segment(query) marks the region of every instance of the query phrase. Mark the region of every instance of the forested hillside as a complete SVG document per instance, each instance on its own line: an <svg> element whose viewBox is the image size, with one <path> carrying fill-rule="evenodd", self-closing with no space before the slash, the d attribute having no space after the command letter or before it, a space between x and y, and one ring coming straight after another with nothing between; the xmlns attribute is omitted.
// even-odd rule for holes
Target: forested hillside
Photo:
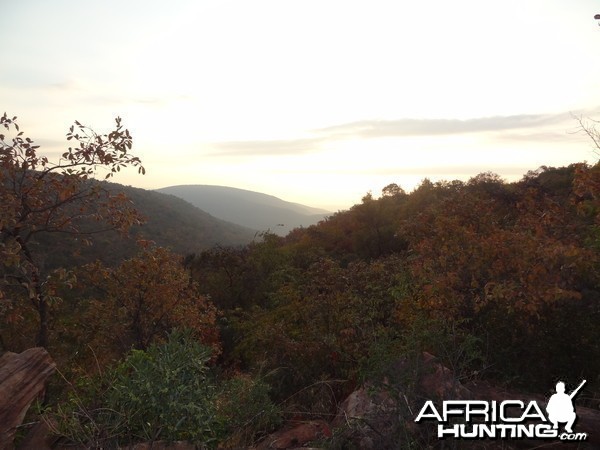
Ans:
<svg viewBox="0 0 600 450"><path fill-rule="evenodd" d="M118 120L115 132L95 137L92 146L72 131L68 136L85 141L79 148L70 149L56 165L37 157L32 141L17 136L9 145L3 140L0 177L2 281L0 293L0 350L18 352L35 345L47 348L62 374L52 381L40 412L63 439L88 447L114 447L158 439L191 441L203 448L230 448L254 444L286 420L331 419L344 398L363 382L375 383L401 377L406 411L396 414L397 428L408 448L428 447L436 443L406 426L416 401L414 372L394 370L426 352L438 356L459 381L482 380L538 393L560 379L571 385L587 380L580 403L591 404L600 397L600 281L598 272L600 240L600 166L581 163L559 168L543 167L510 184L491 172L464 181L424 181L409 194L393 183L383 189L381 196L365 195L360 203L315 225L295 230L283 237L268 233L244 246L200 248L224 240L236 241L244 232L212 221L220 238L204 239L197 227L199 220L211 220L186 203L158 194L104 184L91 181L88 169L142 164L129 153L130 139ZM86 264L58 236L96 241L93 252L111 256ZM125 255L125 246L105 236L104 228L141 236L134 255ZM346 449L341 435L323 434L323 445ZM148 235L137 231L143 215L149 216ZM1 124L9 130L15 122L4 115ZM179 229L167 226L177 216ZM52 269L44 258L64 267Z"/></svg>
<svg viewBox="0 0 600 450"><path fill-rule="evenodd" d="M140 224L132 226L125 235L114 230L98 234L86 243L61 234L42 235L37 239L47 268L52 269L59 267L69 268L98 259L109 265L114 265L126 258L135 256L138 251L137 241L141 239L151 241L159 246L168 248L179 254L198 252L218 246L242 246L257 238L256 231L216 218L176 196L112 183L104 183L105 187L115 194L121 192L130 200L142 218Z"/></svg>

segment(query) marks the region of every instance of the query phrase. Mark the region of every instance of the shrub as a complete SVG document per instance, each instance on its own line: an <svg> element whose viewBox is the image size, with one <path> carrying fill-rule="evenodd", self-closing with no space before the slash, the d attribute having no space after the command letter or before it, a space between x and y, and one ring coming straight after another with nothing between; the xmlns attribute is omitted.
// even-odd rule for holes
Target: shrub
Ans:
<svg viewBox="0 0 600 450"><path fill-rule="evenodd" d="M262 378L243 375L239 375L223 383L217 407L219 415L224 426L224 431L228 437L226 447L236 447L253 445L259 439L275 429L282 422L281 409L271 401L269 394L271 388Z"/></svg>
<svg viewBox="0 0 600 450"><path fill-rule="evenodd" d="M216 402L217 388L207 364L211 357L211 349L193 340L190 332L176 331L171 333L165 343L151 345L146 351L134 350L121 364L98 377L83 380L71 395L68 402L58 408L56 415L59 423L58 432L76 442L87 446L108 448L138 441L165 440L169 441L184 440L192 442L201 448L216 447L222 428L216 415Z"/></svg>

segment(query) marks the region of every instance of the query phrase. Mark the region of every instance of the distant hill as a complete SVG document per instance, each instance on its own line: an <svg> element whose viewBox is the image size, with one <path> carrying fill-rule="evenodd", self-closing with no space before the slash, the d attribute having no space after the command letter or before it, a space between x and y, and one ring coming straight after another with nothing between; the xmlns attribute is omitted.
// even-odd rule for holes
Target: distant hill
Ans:
<svg viewBox="0 0 600 450"><path fill-rule="evenodd" d="M194 253L216 246L238 246L247 244L255 238L256 231L218 219L176 196L112 183L105 183L116 192L124 192L147 221L141 226L131 227L127 239L116 232L108 232L95 235L91 246L86 246L69 237L53 234L40 235L37 242L43 249L46 268L74 266L99 259L108 264L114 264L125 258L133 256L138 250L136 246L137 239L149 240L183 255Z"/></svg>
<svg viewBox="0 0 600 450"><path fill-rule="evenodd" d="M226 221L234 223L258 231L270 231L279 235L285 235L294 228L305 227L315 224L332 213L324 210L286 201L271 195L236 188L210 185L179 185L157 189L158 192L175 195L183 199L214 216Z"/></svg>

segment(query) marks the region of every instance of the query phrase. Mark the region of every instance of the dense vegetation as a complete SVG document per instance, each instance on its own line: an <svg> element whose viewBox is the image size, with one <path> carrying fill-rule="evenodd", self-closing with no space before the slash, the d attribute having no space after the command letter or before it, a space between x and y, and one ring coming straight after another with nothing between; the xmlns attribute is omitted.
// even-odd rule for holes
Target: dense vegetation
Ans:
<svg viewBox="0 0 600 450"><path fill-rule="evenodd" d="M59 365L63 378L50 389L47 414L58 420L60 430L74 440L92 445L106 445L158 438L192 440L203 446L250 444L277 425L283 417L330 417L337 405L358 383L386 371L386 362L426 350L440 357L459 378L483 377L533 391L552 385L559 378L571 385L587 378L586 391L592 396L600 393L600 282L598 269L600 240L600 166L582 163L560 168L543 167L510 184L490 172L465 181L424 182L410 193L391 183L378 199L369 193L358 204L308 228L297 229L283 238L270 233L244 247L219 247L180 256L144 240L137 255L111 264L100 262L50 271L35 264L33 253L19 257L20 246L5 231L13 224L3 215L3 282L0 294L0 342L4 350L20 350L36 343L40 320L37 307L42 299L46 306L46 346ZM7 183L3 177L1 202L8 202ZM142 421L140 398L147 398ZM22 275L23 287L14 281ZM21 217L16 209L13 222Z"/></svg>
<svg viewBox="0 0 600 450"><path fill-rule="evenodd" d="M444 348L427 348L428 342L422 342L423 349L459 357L463 352L461 345L475 338L478 344L477 356L465 370L476 371L486 368L485 375L528 387L551 385L555 378L595 380L600 368L600 292L598 288L598 203L600 167L580 164L562 168L541 168L515 183L506 183L492 173L481 174L464 183L459 181L432 183L426 180L410 194L391 184L378 200L369 195L348 211L338 213L316 226L294 232L282 239L267 235L265 241L240 250L222 249L203 252L190 262L193 276L221 310L227 311L225 354L249 367L260 362L273 369L282 367L279 381L289 383L290 393L318 379L358 379L362 363L378 345L398 344L399 349L416 329L421 334L453 332Z"/></svg>

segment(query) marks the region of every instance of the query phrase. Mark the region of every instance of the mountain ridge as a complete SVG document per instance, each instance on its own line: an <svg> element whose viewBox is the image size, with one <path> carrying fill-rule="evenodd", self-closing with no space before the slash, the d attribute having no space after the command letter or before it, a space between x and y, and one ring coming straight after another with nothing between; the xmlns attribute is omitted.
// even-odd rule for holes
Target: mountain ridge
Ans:
<svg viewBox="0 0 600 450"><path fill-rule="evenodd" d="M332 214L330 211L284 200L272 195L238 188L216 185L194 184L187 184L164 187L154 191L177 196L215 217L238 225L258 231L269 231L279 235L285 235L294 228L305 227L315 224Z"/></svg>

